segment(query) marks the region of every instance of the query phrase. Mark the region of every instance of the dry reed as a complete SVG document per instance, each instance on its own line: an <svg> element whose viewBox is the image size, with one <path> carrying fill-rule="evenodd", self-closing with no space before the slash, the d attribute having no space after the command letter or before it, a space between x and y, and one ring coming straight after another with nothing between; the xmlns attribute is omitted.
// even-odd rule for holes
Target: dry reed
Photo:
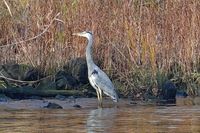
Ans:
<svg viewBox="0 0 200 133"><path fill-rule="evenodd" d="M0 2L0 64L13 63L28 64L42 69L46 73L53 73L57 71L68 61L73 58L85 56L85 42L83 39L72 37L72 33L87 30L92 30L95 37L95 42L93 54L102 62L101 67L108 71L111 76L125 85L124 92L130 92L137 93L152 85L158 87L158 73L164 73L163 75L171 79L177 84L186 83L186 89L191 94L196 95L197 89L200 89L200 80L199 76L200 70L200 1L198 0L114 0L85 0L81 1L77 0L5 0ZM59 12L60 14L44 34L33 40L15 45L7 46L7 44L11 44L31 38L41 33Z"/></svg>

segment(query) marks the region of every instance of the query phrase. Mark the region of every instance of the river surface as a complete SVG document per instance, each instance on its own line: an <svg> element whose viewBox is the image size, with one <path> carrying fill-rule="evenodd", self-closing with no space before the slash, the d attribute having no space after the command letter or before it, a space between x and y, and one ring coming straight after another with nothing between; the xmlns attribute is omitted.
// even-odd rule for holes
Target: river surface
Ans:
<svg viewBox="0 0 200 133"><path fill-rule="evenodd" d="M16 109L0 106L0 133L101 133L99 132L108 133L191 133L200 133L200 105L193 102L188 103L183 101L178 102L176 106L164 106L129 104L126 100L117 106L105 101L104 104L104 108L96 108L96 99L91 99L89 100L84 100L88 103L83 104L81 108L68 108L67 106L63 109L48 109L38 108ZM85 101L81 100L83 102Z"/></svg>

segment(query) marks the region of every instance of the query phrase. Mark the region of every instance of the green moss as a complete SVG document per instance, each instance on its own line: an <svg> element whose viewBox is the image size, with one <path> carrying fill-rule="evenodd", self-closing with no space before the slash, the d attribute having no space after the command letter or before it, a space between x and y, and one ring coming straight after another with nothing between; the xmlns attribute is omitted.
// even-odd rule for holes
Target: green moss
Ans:
<svg viewBox="0 0 200 133"><path fill-rule="evenodd" d="M0 80L0 88L6 88L7 85L6 85L4 81Z"/></svg>

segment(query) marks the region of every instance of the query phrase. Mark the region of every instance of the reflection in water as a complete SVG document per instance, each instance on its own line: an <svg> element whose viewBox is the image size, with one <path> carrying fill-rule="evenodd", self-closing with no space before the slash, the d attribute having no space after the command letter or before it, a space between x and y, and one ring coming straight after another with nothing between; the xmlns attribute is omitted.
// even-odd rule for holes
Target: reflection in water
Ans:
<svg viewBox="0 0 200 133"><path fill-rule="evenodd" d="M90 111L87 121L87 127L86 125L87 131L89 133L102 132L105 131L103 132L107 131L110 128L112 128L114 120L116 113L116 109L114 108L101 108L97 109Z"/></svg>
<svg viewBox="0 0 200 133"><path fill-rule="evenodd" d="M104 132L109 133L141 133L145 132L156 133L160 132L169 133L187 133L189 132L200 133L200 105L181 105L169 107L161 106L150 106L128 105L122 105L117 108L104 108L94 109L94 107L78 109L60 109L56 110L48 109L22 110L9 110L4 108L0 108L0 133L87 133L85 132L92 133Z"/></svg>

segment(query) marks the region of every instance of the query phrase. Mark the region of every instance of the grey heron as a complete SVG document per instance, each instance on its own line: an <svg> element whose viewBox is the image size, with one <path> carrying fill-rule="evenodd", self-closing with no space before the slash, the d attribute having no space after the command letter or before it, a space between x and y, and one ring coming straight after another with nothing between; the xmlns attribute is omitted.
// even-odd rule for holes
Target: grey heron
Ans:
<svg viewBox="0 0 200 133"><path fill-rule="evenodd" d="M92 52L93 39L93 35L92 32L91 32L83 31L85 32L76 33L72 34L75 35L87 38L88 42L86 49L86 58L88 70L88 78L91 85L96 91L98 100L100 106L102 106L102 92L107 95L111 97L114 102L118 102L118 96L116 92L116 90L114 86L109 78L94 62L91 54Z"/></svg>

